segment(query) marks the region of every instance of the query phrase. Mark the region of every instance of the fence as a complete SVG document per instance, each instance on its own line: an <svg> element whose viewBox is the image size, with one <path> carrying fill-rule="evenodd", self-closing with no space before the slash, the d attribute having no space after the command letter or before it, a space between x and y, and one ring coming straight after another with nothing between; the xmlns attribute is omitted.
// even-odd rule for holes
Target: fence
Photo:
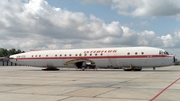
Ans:
<svg viewBox="0 0 180 101"><path fill-rule="evenodd" d="M0 66L19 66L15 63L13 63L9 61L0 61Z"/></svg>

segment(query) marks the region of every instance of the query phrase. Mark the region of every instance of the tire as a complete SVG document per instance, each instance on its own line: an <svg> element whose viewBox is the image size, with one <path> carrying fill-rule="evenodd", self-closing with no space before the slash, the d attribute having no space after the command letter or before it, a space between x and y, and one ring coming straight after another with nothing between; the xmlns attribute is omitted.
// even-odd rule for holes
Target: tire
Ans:
<svg viewBox="0 0 180 101"><path fill-rule="evenodd" d="M125 71L132 71L132 69L122 69Z"/></svg>

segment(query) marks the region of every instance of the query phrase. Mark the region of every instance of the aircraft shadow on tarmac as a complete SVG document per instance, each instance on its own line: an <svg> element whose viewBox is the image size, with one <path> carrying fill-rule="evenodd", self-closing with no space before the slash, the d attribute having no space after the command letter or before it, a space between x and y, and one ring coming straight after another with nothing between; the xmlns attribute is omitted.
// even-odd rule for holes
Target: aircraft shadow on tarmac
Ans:
<svg viewBox="0 0 180 101"><path fill-rule="evenodd" d="M40 71L45 72L43 71L48 72L58 72L69 71L73 71L77 72L75 71L88 72L93 72L91 71L96 72L180 72L180 70L169 70L171 69L164 70L160 70L156 69L156 70L145 69L141 71L124 71L121 69L102 69L92 70L90 69L83 71L79 69L63 69L65 68L58 70L43 70L39 68L40 69L26 69L22 71Z"/></svg>

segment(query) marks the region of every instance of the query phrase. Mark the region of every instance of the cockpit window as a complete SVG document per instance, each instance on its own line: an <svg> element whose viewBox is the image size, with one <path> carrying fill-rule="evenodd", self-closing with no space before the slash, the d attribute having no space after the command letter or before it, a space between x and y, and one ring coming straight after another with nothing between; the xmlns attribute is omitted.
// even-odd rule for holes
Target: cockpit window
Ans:
<svg viewBox="0 0 180 101"><path fill-rule="evenodd" d="M164 54L168 55L170 54L166 51L165 50Z"/></svg>
<svg viewBox="0 0 180 101"><path fill-rule="evenodd" d="M160 54L168 55L170 54L166 51L164 51L160 50L159 53Z"/></svg>

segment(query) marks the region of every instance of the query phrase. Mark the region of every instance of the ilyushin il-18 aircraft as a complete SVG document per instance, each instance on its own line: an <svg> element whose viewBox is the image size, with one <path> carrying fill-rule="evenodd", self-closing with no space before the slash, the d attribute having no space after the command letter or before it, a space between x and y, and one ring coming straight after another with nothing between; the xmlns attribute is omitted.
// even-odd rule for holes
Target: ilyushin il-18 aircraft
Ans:
<svg viewBox="0 0 180 101"><path fill-rule="evenodd" d="M55 70L59 68L67 66L68 68L72 67L76 67L80 69L80 68L84 70L83 64L86 62L91 64L94 65L99 68L104 67L114 68L116 67L121 68L126 71L134 70L135 71L141 71L143 67L144 68L151 67L155 70L155 67L159 67L173 65L175 61L175 56L171 55L166 51L163 49L152 47L117 47L113 48L101 48L81 49L73 49L53 50L47 50L31 51L29 52L12 55L10 57L10 61L21 65L33 66L38 67L43 67L47 69L45 70Z"/></svg>

